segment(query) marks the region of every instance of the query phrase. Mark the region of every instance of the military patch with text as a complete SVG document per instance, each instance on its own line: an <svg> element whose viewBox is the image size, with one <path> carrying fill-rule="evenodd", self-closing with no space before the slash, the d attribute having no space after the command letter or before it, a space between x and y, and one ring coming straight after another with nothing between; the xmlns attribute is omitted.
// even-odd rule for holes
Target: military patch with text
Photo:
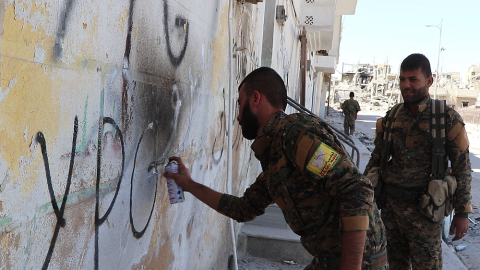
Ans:
<svg viewBox="0 0 480 270"><path fill-rule="evenodd" d="M310 160L306 167L309 171L323 178L336 164L340 158L340 154L338 153L329 146L323 143L321 143Z"/></svg>

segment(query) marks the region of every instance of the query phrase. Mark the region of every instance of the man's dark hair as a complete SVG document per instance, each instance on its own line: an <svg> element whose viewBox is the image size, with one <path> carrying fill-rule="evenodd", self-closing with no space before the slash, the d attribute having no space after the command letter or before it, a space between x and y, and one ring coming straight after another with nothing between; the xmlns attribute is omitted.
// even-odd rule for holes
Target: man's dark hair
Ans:
<svg viewBox="0 0 480 270"><path fill-rule="evenodd" d="M249 74L245 77L238 87L238 92L244 84L245 86L245 91L248 98L252 95L253 91L256 90L265 95L268 101L273 107L277 108L281 108L285 111L287 104L287 91L283 80L277 72L271 68L267 67L260 67Z"/></svg>
<svg viewBox="0 0 480 270"><path fill-rule="evenodd" d="M421 69L421 71L425 77L426 78L432 76L431 68L430 63L428 59L425 55L417 53L410 55L404 59L401 65L401 71L408 71L415 70L419 68Z"/></svg>
<svg viewBox="0 0 480 270"><path fill-rule="evenodd" d="M354 92L350 92L349 97L354 97Z"/></svg>

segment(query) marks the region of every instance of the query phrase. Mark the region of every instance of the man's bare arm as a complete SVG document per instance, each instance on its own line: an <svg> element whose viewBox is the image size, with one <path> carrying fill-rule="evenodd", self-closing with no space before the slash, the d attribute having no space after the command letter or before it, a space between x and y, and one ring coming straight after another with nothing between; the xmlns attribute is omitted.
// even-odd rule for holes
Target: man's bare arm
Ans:
<svg viewBox="0 0 480 270"><path fill-rule="evenodd" d="M366 231L342 231L342 243L341 270L361 270L362 266L364 248L365 244L366 236Z"/></svg>

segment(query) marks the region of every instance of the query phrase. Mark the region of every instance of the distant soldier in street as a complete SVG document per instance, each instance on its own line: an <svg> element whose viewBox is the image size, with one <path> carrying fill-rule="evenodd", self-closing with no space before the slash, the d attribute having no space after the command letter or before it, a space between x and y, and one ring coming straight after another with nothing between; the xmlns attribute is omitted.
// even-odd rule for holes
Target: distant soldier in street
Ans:
<svg viewBox="0 0 480 270"><path fill-rule="evenodd" d="M341 107L343 111L345 117L344 118L344 131L346 135L353 135L355 128L355 119L356 121L358 111L360 111L360 107L358 102L354 99L354 92L350 92L349 97L351 98L342 103Z"/></svg>
<svg viewBox="0 0 480 270"><path fill-rule="evenodd" d="M193 180L180 157L171 157L178 162L179 174L166 173L165 177L174 179L178 185L215 210L240 222L247 222L265 213L265 208L275 202L282 211L285 219L291 229L301 237L301 243L314 258L306 270L323 270L330 269L353 270L384 270L388 269L384 227L377 207L373 200L373 187L370 181L361 174L351 159L348 153L330 127L323 121L308 114L301 113L287 115L284 111L287 105L287 92L282 78L272 68L262 67L250 73L239 86L239 96L238 100L239 112L237 119L241 126L243 136L249 140L254 140L251 147L261 164L263 171L241 197L219 193Z"/></svg>
<svg viewBox="0 0 480 270"><path fill-rule="evenodd" d="M433 137L430 130L432 121L429 88L433 82L429 60L423 54L412 54L402 61L400 73L400 89L405 103L399 105L390 130L386 125L383 117L378 120L375 140L375 148L365 169L364 175L380 166L382 160L388 160L386 171L382 173L383 179L384 202L381 206L381 216L387 230L387 238L389 250L388 259L391 270L423 269L436 270L443 268L441 243L442 221L434 222L420 212L419 202L431 180ZM447 156L451 163L452 174L457 180L456 198L454 203L455 213L450 229L450 235L456 234L452 241L459 240L465 236L469 227L468 213L472 212L471 197L471 166L469 156L469 143L462 118L454 109L447 107L444 121L446 128L445 156L443 162L447 165ZM391 141L383 140L387 127L391 136ZM388 146L390 150L384 157L384 151ZM390 110L385 117L389 116Z"/></svg>

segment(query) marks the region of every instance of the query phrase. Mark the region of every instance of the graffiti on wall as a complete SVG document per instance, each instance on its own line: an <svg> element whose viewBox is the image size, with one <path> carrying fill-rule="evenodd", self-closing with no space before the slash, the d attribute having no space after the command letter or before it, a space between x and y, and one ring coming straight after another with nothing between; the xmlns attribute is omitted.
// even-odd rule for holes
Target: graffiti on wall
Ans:
<svg viewBox="0 0 480 270"><path fill-rule="evenodd" d="M95 201L92 195L84 195L93 204L85 212L85 223L90 230L91 240L85 240L85 246L90 246L89 250L79 248L90 264L94 263L95 269L104 268L106 261L102 258L106 253L102 247L111 242L105 238L108 223L116 216L115 212L122 207L120 203L124 194L128 201L128 188L130 200L129 216L125 218L125 227L129 241L135 238L148 238L147 228L152 228L151 221L156 206L157 196L157 180L151 187L152 195L137 205L134 181L142 181L141 169L137 165L138 157L143 163L142 154L145 145L154 145L154 153L161 157L168 153L175 139L182 104L186 107L185 96L191 94L189 102L206 105L201 98L212 98L198 91L201 81L189 70L190 87L197 88L187 93L186 88L172 73L158 80L169 81L164 84L158 84L138 79L138 72L130 62L140 59L130 55L139 54L142 48L136 48L134 34L134 12L135 0L130 0L128 10L125 14L127 30L125 44L120 43L121 49L118 56L124 56L122 66L112 68L109 74L104 74L101 68L109 64L100 63L101 67L96 69L106 81L104 89L94 89L100 93L100 105L99 118L92 121L93 127L87 125L87 107L99 99L87 93L83 123L75 116L70 152L69 137L66 148L59 151L67 152L59 158L65 161L65 167L69 166L68 175L58 179L55 163L51 148L56 142L50 137L48 130L40 128L35 137L42 154L49 199L53 211L49 212L50 218L44 219L45 223L53 224L45 227L47 244L38 242L39 236L28 239L41 249L42 269L53 268L61 257L59 250L71 250L64 244L72 238L62 236L70 230L76 230L72 224L77 224L78 219L70 218L71 211L66 202L71 203L77 184L81 193L84 183L77 179L87 179L90 189L95 195ZM165 39L161 53L166 61L157 64L177 71L191 54L187 50L189 42L189 33L195 33L189 20L184 16L169 9L168 0L163 2L163 18L160 14L160 31ZM69 36L75 17L74 11L78 11L79 1L71 0L64 0L54 44L53 57L58 61L68 57L69 45L63 41L71 40ZM227 125L227 95L223 89L223 108L215 116L219 124L215 134L209 135L214 138L211 156L212 164L219 165L224 159L224 149L229 131ZM106 181L104 175L107 162L116 163L111 174L119 173L109 184L108 191L103 185ZM105 149L108 144L109 136L114 137L116 150L111 152L116 154L114 161L110 161ZM90 169L97 174L90 177L82 172L82 156L89 163L97 163ZM115 103L111 112L104 113L104 104L109 104L113 98ZM190 143L195 134L187 133L182 139L184 144ZM242 138L238 128L235 135L235 141L237 148ZM131 172L130 187L120 189L125 182ZM26 256L31 260L38 255L27 251ZM140 130L145 124L154 122L154 126ZM141 219L134 207L142 207ZM189 120L187 130L196 125ZM55 182L60 183L62 189L55 189ZM192 215L188 227L192 227L193 219ZM195 115L192 104L190 115ZM151 73L151 77L164 75ZM191 34L190 41L197 37ZM31 234L38 234L34 228ZM104 129L109 128L113 130L108 132ZM201 155L210 155L209 151ZM209 146L213 143L206 140Z"/></svg>
<svg viewBox="0 0 480 270"><path fill-rule="evenodd" d="M94 259L95 269L99 269L99 243L100 239L99 228L105 223L113 208L120 190L125 168L125 146L122 131L116 121L108 116L99 120L98 130L95 196L96 197L94 222L95 226ZM36 141L40 144L44 165L49 194L56 221L55 227L42 268L47 270L51 261L61 228L67 225L64 215L71 185L76 153L82 149L77 149L78 117L75 117L71 152L66 187L62 197L62 201L60 207L57 201L55 191L53 187L47 150L47 141L43 134L40 130L36 136ZM106 124L114 128L115 136L119 138L121 149L121 168L116 184L115 192L111 201L103 215L100 213L101 199L102 194L100 190L102 162L102 146L105 139L104 128ZM151 88L140 82L135 82L132 77L130 69L130 60L132 49L133 16L135 0L130 0L127 28L122 76L121 112L122 130L128 130L132 117L133 112L129 103L134 100L129 95L139 88ZM172 66L176 68L182 63L187 49L189 26L187 19L181 15L175 15L173 22L170 22L168 1L164 0L164 12L163 19L166 42L166 52ZM135 218L132 212L133 204L133 189L137 157L144 135L153 130L153 122L148 127L144 129L138 141L134 156L133 166L131 176L129 213L131 230L134 237L141 238L149 225L154 210L157 193L157 181L155 181L155 190L148 218L143 226L136 226ZM64 8L61 12L59 26L55 37L54 52L54 60L61 60L63 52L62 43L67 33L67 25L70 21L76 0L65 0ZM167 106L166 110L173 109L173 116L168 121L177 122L181 103L177 87L172 85L172 99L167 101L174 103L174 107ZM166 148L170 148L175 130L174 128L167 138ZM158 115L160 111L156 103L146 110L153 110L153 115ZM183 36L183 41L178 52L173 44L180 44L174 39ZM164 155L169 149L163 149ZM172 114L170 111L166 118ZM155 97L151 101L156 102Z"/></svg>
<svg viewBox="0 0 480 270"><path fill-rule="evenodd" d="M106 117L101 120L99 125L97 163L96 183L95 194L96 198L95 217L95 269L98 269L98 247L99 235L98 228L103 224L110 213L115 203L123 176L125 156L123 137L120 129L113 119ZM100 197L100 180L102 160L102 150L103 127L105 123L113 126L120 139L122 150L122 167L114 196L112 201L105 214L101 218L99 213ZM65 227L66 223L64 216L65 208L69 193L70 187L72 180L72 176L75 159L75 153L78 129L78 118L75 116L72 144L72 148L66 187L64 193L61 207L59 209L56 199L55 192L53 189L47 151L46 140L42 132L38 132L36 136L37 142L41 145L41 149L44 162L46 177L52 206L57 220L56 223L54 232L42 269L47 269L52 257L59 232L61 227Z"/></svg>
<svg viewBox="0 0 480 270"><path fill-rule="evenodd" d="M94 257L95 263L95 269L99 269L99 264L98 260L99 256L99 228L106 220L110 214L120 190L122 180L124 175L125 161L125 147L122 133L118 125L112 118L104 117L99 124L97 161L95 195L96 199L95 210L95 253ZM100 190L102 159L102 147L104 139L104 128L105 124L111 125L114 129L120 141L122 161L120 173L116 187L115 193L109 206L105 213L101 217L100 212L101 195ZM58 206L55 192L53 188L48 157L46 140L42 132L38 132L36 136L36 140L41 146L42 157L43 157L48 189L50 195L52 207L56 217L56 223L53 235L42 269L48 269L56 243L59 232L61 227L65 227L66 223L64 216L65 209L69 194L75 160L75 153L78 130L78 118L75 117L72 143L72 147L70 155L70 161L66 187L64 192L61 207ZM155 192L149 216L145 226L139 231L134 224L134 218L132 214L132 196L133 180L135 173L135 165L132 170L132 181L130 189L130 220L132 233L136 238L140 238L146 230L151 218L155 204L157 186L155 185ZM138 143L136 148L134 164L136 163L136 159L144 134L153 128L153 125L149 125L143 132Z"/></svg>
<svg viewBox="0 0 480 270"><path fill-rule="evenodd" d="M63 198L62 204L59 210L54 190L53 189L48 158L45 138L42 132L38 132L36 138L37 142L41 145L41 149L44 162L48 188L51 201L57 221L56 223L54 232L48 252L44 263L42 269L46 269L50 261L60 228L65 226L66 222L64 218L64 213L67 200L71 183L72 175L75 154L76 143L78 128L78 119L79 118L75 117L73 138L72 141L72 151L66 187Z"/></svg>

